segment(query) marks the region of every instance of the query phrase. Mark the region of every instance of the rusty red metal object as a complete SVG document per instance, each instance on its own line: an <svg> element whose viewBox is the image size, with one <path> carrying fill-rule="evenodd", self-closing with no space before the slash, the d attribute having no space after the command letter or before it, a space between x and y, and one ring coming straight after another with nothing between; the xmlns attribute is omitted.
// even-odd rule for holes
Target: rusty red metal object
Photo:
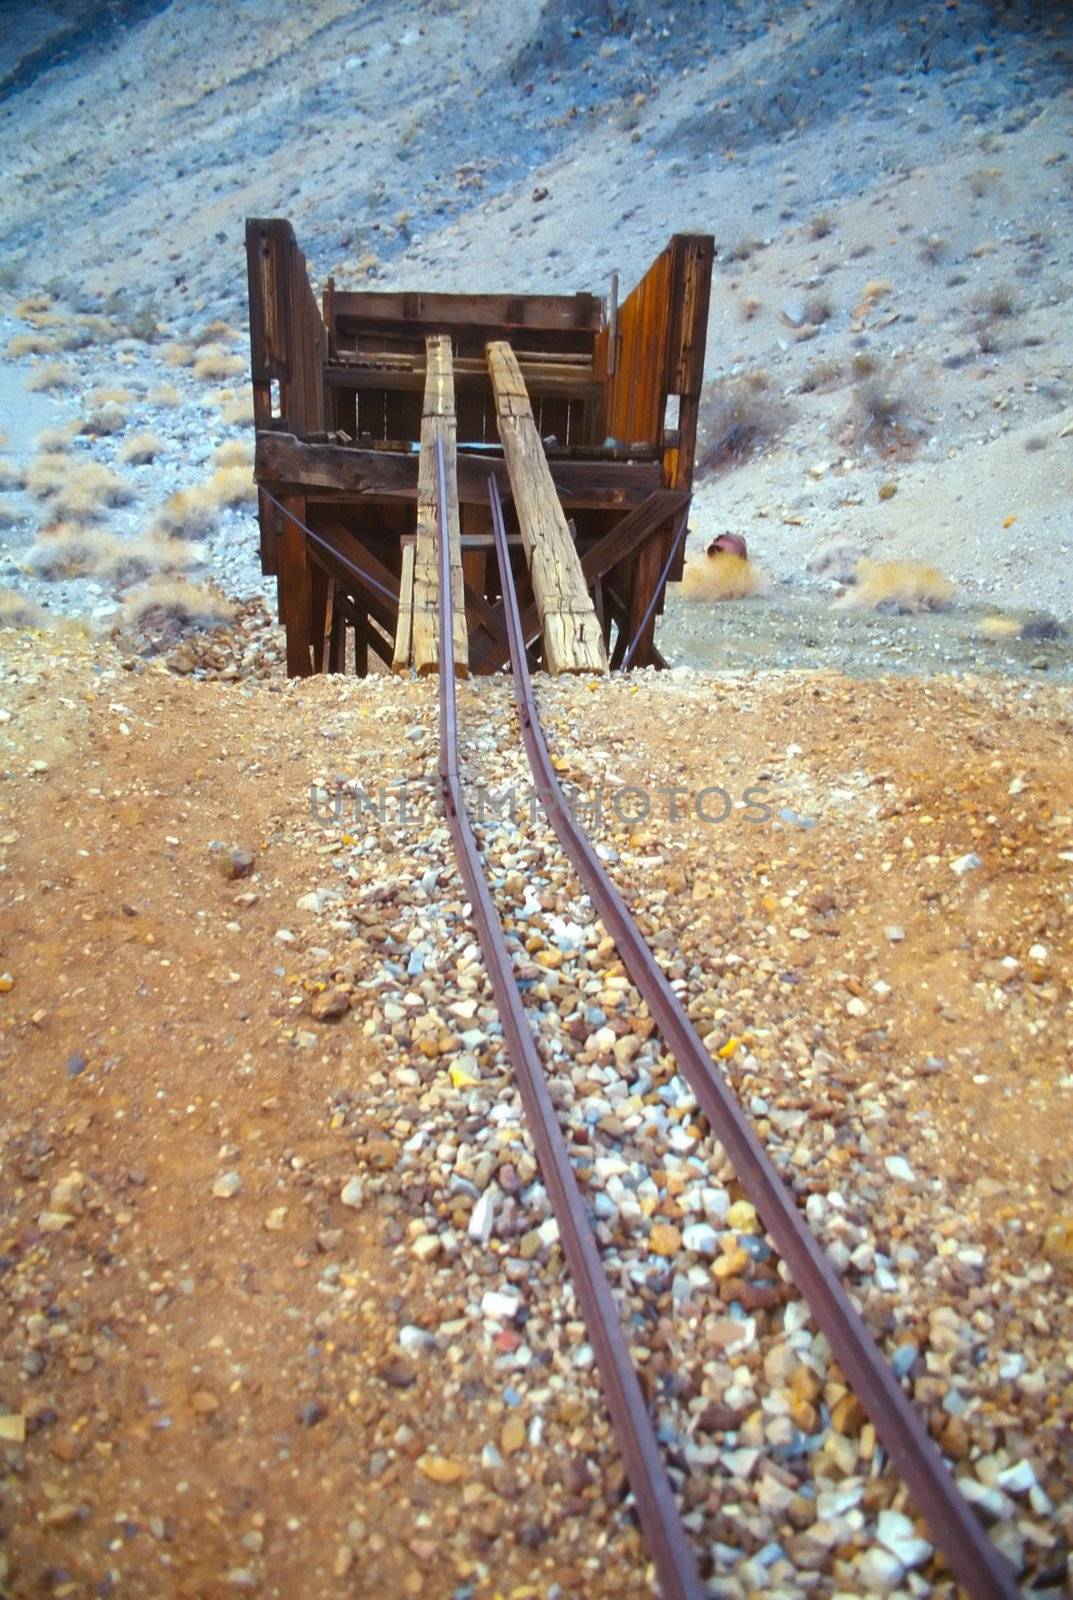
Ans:
<svg viewBox="0 0 1073 1600"><path fill-rule="evenodd" d="M440 714L439 771L444 812L482 950L545 1184L559 1225L561 1243L596 1358L597 1369L633 1493L644 1538L666 1600L703 1600L704 1588L674 1500L673 1493L551 1097L515 979L511 958L466 811L458 768L457 706L453 671L444 671L441 653L439 680ZM449 557L441 516L438 527L439 639L453 638ZM439 507L447 505L442 439L437 446L437 484Z"/></svg>
<svg viewBox="0 0 1073 1600"><path fill-rule="evenodd" d="M1020 1593L1010 1564L990 1541L839 1280L816 1236L802 1217L792 1193L764 1149L718 1066L701 1042L687 1014L569 806L551 763L528 673L498 487L492 477L489 492L520 725L536 786L549 820L616 945L625 966L769 1234L903 1481L908 1487L951 1571L973 1600L1016 1600Z"/></svg>

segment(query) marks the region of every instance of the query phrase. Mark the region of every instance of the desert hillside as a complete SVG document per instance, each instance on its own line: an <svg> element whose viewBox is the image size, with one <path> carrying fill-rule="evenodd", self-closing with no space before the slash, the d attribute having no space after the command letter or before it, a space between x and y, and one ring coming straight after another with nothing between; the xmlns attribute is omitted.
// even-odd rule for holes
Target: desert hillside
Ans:
<svg viewBox="0 0 1073 1600"><path fill-rule="evenodd" d="M1067 928L1073 915L1073 20L1067 7L992 0L790 0L306 0L0 0L0 1597L159 1600L427 1595L430 1600L644 1600L658 1591L575 1288L437 793L438 679L386 670L288 679L276 587L259 556L244 219L290 218L316 287L530 293L626 292L675 232L713 234L716 250L687 558L655 636L671 670L536 679L555 769L584 803L602 862L978 1522L1008 1586L1048 1600L1073 1592L1073 972ZM948 1561L804 1299L532 793L507 678L476 675L458 686L467 794L520 798L477 826L523 1001L706 1600L956 1599Z"/></svg>

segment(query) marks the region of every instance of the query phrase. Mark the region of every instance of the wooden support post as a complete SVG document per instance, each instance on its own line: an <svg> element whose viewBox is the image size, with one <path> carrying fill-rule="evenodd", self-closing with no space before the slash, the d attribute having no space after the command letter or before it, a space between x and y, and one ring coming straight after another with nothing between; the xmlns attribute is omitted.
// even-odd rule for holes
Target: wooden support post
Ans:
<svg viewBox="0 0 1073 1600"><path fill-rule="evenodd" d="M311 619L310 623L314 674L324 670L328 596L330 583L329 577L325 570L315 563L311 563Z"/></svg>
<svg viewBox="0 0 1073 1600"><path fill-rule="evenodd" d="M311 655L312 642L312 582L311 565L305 536L300 523L305 521L306 510L304 497L288 496L282 502L285 508L279 545L279 577L283 619L286 629L287 668L289 676L310 676L313 670Z"/></svg>
<svg viewBox="0 0 1073 1600"><path fill-rule="evenodd" d="M439 514L437 495L437 442L442 440L445 454L447 504L444 509L451 567L454 636L452 643L454 670L460 677L469 673L468 646L461 553L457 475L457 431L450 338L439 335L426 338L426 380L421 427L421 445L418 478L417 528L414 568L412 638L414 666L420 675L435 671L439 667L437 530Z"/></svg>
<svg viewBox="0 0 1073 1600"><path fill-rule="evenodd" d="M496 403L498 424L541 623L546 667L552 672L604 673L608 669L602 634L543 449L520 368L509 343L494 340L485 346Z"/></svg>
<svg viewBox="0 0 1073 1600"><path fill-rule="evenodd" d="M354 626L355 674L364 679L368 674L369 632L369 621L368 612L355 602L353 614Z"/></svg>
<svg viewBox="0 0 1073 1600"><path fill-rule="evenodd" d="M345 673L346 635L346 626L343 608L345 601L344 591L333 580L331 594L331 617L328 650L328 664L327 669L329 673Z"/></svg>
<svg viewBox="0 0 1073 1600"><path fill-rule="evenodd" d="M408 541L402 548L398 615L392 664L393 672L406 672L410 666L414 596L415 545Z"/></svg>

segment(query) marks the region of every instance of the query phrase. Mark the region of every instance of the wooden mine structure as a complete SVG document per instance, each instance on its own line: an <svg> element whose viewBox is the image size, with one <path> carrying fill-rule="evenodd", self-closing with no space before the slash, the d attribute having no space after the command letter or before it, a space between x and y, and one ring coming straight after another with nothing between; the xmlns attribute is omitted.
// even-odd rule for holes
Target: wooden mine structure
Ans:
<svg viewBox="0 0 1073 1600"><path fill-rule="evenodd" d="M495 472L503 496L530 660L554 672L600 672L623 663L664 665L653 638L667 580L680 578L693 473L714 245L710 236L676 234L622 304L592 296L341 291L330 278L319 306L290 224L284 219L249 219L246 230L262 571L276 575L290 675L368 668L370 650L395 670L435 671L438 659L435 460L438 438L445 444L456 673L496 671L509 659L489 513L488 477Z"/></svg>

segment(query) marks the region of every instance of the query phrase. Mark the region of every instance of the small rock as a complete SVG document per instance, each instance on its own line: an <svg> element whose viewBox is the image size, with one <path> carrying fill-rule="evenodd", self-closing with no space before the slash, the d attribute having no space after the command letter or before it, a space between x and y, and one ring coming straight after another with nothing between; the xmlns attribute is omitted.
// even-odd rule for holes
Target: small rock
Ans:
<svg viewBox="0 0 1073 1600"><path fill-rule="evenodd" d="M1043 1241L1042 1250L1044 1257L1060 1270L1067 1271L1073 1270L1073 1216L1066 1216L1058 1219L1047 1228Z"/></svg>
<svg viewBox="0 0 1073 1600"><path fill-rule="evenodd" d="M220 853L219 863L221 872L226 879L235 880L247 877L253 870L255 863L255 856L249 851L237 847L233 847Z"/></svg>
<svg viewBox="0 0 1073 1600"><path fill-rule="evenodd" d="M524 1419L515 1412L504 1422L500 1435L500 1447L504 1455L512 1454L522 1449L525 1443L526 1435L526 1429Z"/></svg>
<svg viewBox="0 0 1073 1600"><path fill-rule="evenodd" d="M895 1155L886 1158L884 1163L887 1173L893 1178L899 1181L910 1182L915 1181L915 1173L908 1161L902 1156Z"/></svg>
<svg viewBox="0 0 1073 1600"><path fill-rule="evenodd" d="M682 1235L679 1229L673 1225L665 1223L657 1223L652 1227L648 1240L649 1250L654 1254L671 1257L677 1254L682 1245Z"/></svg>
<svg viewBox="0 0 1073 1600"><path fill-rule="evenodd" d="M189 1404L191 1409L196 1415L206 1416L215 1413L219 1408L219 1399L212 1391L204 1389L193 1391L189 1397Z"/></svg>
<svg viewBox="0 0 1073 1600"><path fill-rule="evenodd" d="M0 1441L19 1444L24 1443L26 1436L26 1420L24 1415L18 1413L14 1414L0 1414Z"/></svg>
<svg viewBox="0 0 1073 1600"><path fill-rule="evenodd" d="M893 943L899 943L904 941L905 937L905 933L902 925L892 924L885 927L884 934L888 942Z"/></svg>
<svg viewBox="0 0 1073 1600"><path fill-rule="evenodd" d="M230 1171L221 1175L214 1184L212 1191L214 1197L225 1199L231 1198L238 1194L242 1187L242 1180L240 1174L234 1171Z"/></svg>
<svg viewBox="0 0 1073 1600"><path fill-rule="evenodd" d="M417 1465L424 1475L433 1482L446 1485L455 1483L464 1476L464 1467L452 1459L435 1455L425 1454L418 1458Z"/></svg>
<svg viewBox="0 0 1073 1600"><path fill-rule="evenodd" d="M353 1175L344 1185L340 1194L340 1198L343 1204L352 1209L360 1209L364 1203L365 1187L361 1178Z"/></svg>
<svg viewBox="0 0 1073 1600"><path fill-rule="evenodd" d="M438 1256L442 1249L442 1241L437 1235L429 1233L422 1233L410 1244L410 1252L418 1260L422 1262L430 1262Z"/></svg>
<svg viewBox="0 0 1073 1600"><path fill-rule="evenodd" d="M378 1375L391 1387L401 1389L411 1387L416 1380L416 1369L413 1364L403 1356L394 1356L378 1368Z"/></svg>
<svg viewBox="0 0 1073 1600"><path fill-rule="evenodd" d="M313 1400L301 1405L297 1415L297 1420L302 1426L309 1427L315 1426L327 1416L327 1407L318 1400Z"/></svg>
<svg viewBox="0 0 1073 1600"><path fill-rule="evenodd" d="M950 862L950 869L959 877L972 870L977 869L982 866L982 859L974 852L969 852L957 858Z"/></svg>
<svg viewBox="0 0 1073 1600"><path fill-rule="evenodd" d="M74 1052L66 1059L65 1068L68 1077L78 1077L85 1069L87 1065L87 1058L80 1052Z"/></svg>
<svg viewBox="0 0 1073 1600"><path fill-rule="evenodd" d="M311 1014L316 1021L337 1021L347 1014L350 1007L350 996L346 991L339 989L331 989L314 997L311 1006Z"/></svg>

